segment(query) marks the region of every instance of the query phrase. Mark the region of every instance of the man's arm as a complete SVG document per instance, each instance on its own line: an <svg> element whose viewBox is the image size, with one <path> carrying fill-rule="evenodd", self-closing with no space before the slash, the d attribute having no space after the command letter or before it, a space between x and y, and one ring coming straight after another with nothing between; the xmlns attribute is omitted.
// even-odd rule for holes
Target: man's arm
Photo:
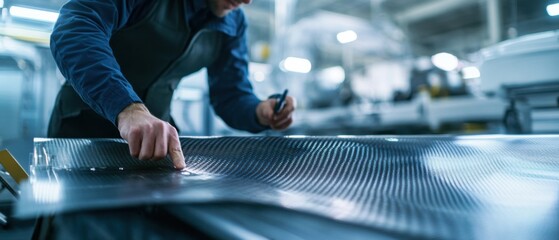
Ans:
<svg viewBox="0 0 559 240"><path fill-rule="evenodd" d="M59 19L55 25L51 39L51 50L58 66L62 73L80 96L89 106L99 114L115 124L117 116L122 110L131 104L142 102L123 75L110 47L109 42L113 32L123 27L127 20L133 8L140 0L106 0L102 1L92 0L72 0L62 7Z"/></svg>
<svg viewBox="0 0 559 240"><path fill-rule="evenodd" d="M223 45L222 53L219 59L212 66L208 67L208 78L210 90L210 99L215 111L230 127L255 133L271 128L278 130L287 128L292 122L292 114L295 109L295 102L293 98L288 97L284 108L279 114L274 114L273 109L276 100L273 99L262 101L255 96L251 85L248 79L248 60L246 40L246 31L247 25L244 15L240 9L231 13L236 19L239 24L239 28L236 36L228 38L228 41Z"/></svg>
<svg viewBox="0 0 559 240"><path fill-rule="evenodd" d="M112 52L109 42L113 32L124 27L133 9L144 0L72 0L63 7L51 37L51 50L59 69L83 100L100 115L117 125L122 137L128 141L131 154L142 159L161 159L169 152L177 168L184 168L184 157L181 150L179 157L175 152L180 145L176 131L173 127L154 117L142 106L141 101L121 72L118 64Z"/></svg>

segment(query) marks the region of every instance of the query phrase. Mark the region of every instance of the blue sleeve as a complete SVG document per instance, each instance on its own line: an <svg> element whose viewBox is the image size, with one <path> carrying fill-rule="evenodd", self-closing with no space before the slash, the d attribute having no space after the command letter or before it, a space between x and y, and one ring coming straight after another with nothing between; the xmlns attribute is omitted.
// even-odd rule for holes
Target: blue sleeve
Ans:
<svg viewBox="0 0 559 240"><path fill-rule="evenodd" d="M132 11L142 0L71 0L62 7L59 18L51 36L51 51L60 70L70 84L87 104L96 112L116 125L116 118L123 109L132 103L141 101L129 83L123 75L110 47L109 43L112 33L121 28L125 25Z"/></svg>
<svg viewBox="0 0 559 240"><path fill-rule="evenodd" d="M256 107L261 101L253 92L252 86L248 79L248 58L246 40L246 32L247 24L244 16L241 10L230 13L234 15L239 23L239 28L235 37L231 37L222 45L222 53L216 62L208 68L208 77L211 103L215 111L230 127L255 133L268 129L269 128L259 124L256 114Z"/></svg>

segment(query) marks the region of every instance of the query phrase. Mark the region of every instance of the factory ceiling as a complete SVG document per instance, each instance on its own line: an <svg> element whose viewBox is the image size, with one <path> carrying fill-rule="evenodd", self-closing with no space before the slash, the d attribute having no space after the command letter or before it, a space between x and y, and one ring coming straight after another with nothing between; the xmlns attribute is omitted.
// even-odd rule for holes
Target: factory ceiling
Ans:
<svg viewBox="0 0 559 240"><path fill-rule="evenodd" d="M272 0L254 0L252 4L244 7L250 22L249 41L253 42L273 42L277 32L276 4L289 5L289 21L285 22L289 25L325 12L335 13L339 16L347 16L348 22L358 19L374 26L379 20L391 22L404 33L414 55L427 55L442 51L450 51L459 55L473 52L490 44L488 31L487 2L492 0L354 0L350 1L330 0L318 0L308 1L286 0L279 2ZM557 27L557 19L553 20L546 19L543 14L539 15L545 8L546 1L520 0L494 0L500 3L500 35L498 39L502 40L520 34L553 29ZM6 6L17 5L22 5L54 10L58 9L68 0L4 0ZM316 25L325 26L340 24L340 17L329 23L327 18L320 18L321 22Z"/></svg>

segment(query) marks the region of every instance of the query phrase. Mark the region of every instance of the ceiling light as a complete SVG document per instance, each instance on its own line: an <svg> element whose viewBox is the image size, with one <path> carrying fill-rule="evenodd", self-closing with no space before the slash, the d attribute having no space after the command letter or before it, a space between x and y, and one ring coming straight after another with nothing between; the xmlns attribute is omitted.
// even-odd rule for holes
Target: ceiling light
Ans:
<svg viewBox="0 0 559 240"><path fill-rule="evenodd" d="M559 14L559 3L554 3L556 4L552 4L548 5L546 9L547 9L547 14L548 12L549 16L558 16Z"/></svg>
<svg viewBox="0 0 559 240"><path fill-rule="evenodd" d="M457 57L449 53L443 52L432 56L431 59L432 63L437 67L445 71L451 71L455 70L458 66L459 62Z"/></svg>
<svg viewBox="0 0 559 240"><path fill-rule="evenodd" d="M10 15L14 17L22 18L26 19L46 22L50 22L54 23L58 19L59 13L55 12L41 10L22 7L16 6L12 6L9 10Z"/></svg>
<svg viewBox="0 0 559 240"><path fill-rule="evenodd" d="M480 78L481 74L479 69L478 68L474 66L469 66L471 67L466 67L462 69L463 78L466 79L473 79Z"/></svg>
<svg viewBox="0 0 559 240"><path fill-rule="evenodd" d="M4 6L4 0L0 0L0 8L3 8Z"/></svg>
<svg viewBox="0 0 559 240"><path fill-rule="evenodd" d="M337 39L340 43L344 44L352 42L356 40L357 40L357 35L355 31L349 30L347 31L341 32L337 34Z"/></svg>
<svg viewBox="0 0 559 240"><path fill-rule="evenodd" d="M334 66L336 67L332 67L324 69L318 72L316 76L322 88L328 89L330 90L338 88L341 83L345 80L345 70L340 66Z"/></svg>
<svg viewBox="0 0 559 240"><path fill-rule="evenodd" d="M311 63L308 59L292 57L289 57L284 60L280 62L280 69L285 72L305 73L309 73L310 72L312 68L312 64Z"/></svg>

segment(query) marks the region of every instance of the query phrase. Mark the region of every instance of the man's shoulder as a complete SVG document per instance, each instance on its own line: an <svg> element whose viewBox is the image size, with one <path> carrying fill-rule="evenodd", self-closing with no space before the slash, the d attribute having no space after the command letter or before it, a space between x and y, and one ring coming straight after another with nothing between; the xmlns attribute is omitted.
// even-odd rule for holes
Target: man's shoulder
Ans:
<svg viewBox="0 0 559 240"><path fill-rule="evenodd" d="M247 26L247 22L244 13L241 9L235 9L227 14L225 17L217 19L218 27L220 29L227 34L231 36L239 36L243 34Z"/></svg>
<svg viewBox="0 0 559 240"><path fill-rule="evenodd" d="M240 25L242 25L246 24L246 19L244 11L240 8L234 10L227 15L227 17L230 17L236 23Z"/></svg>

